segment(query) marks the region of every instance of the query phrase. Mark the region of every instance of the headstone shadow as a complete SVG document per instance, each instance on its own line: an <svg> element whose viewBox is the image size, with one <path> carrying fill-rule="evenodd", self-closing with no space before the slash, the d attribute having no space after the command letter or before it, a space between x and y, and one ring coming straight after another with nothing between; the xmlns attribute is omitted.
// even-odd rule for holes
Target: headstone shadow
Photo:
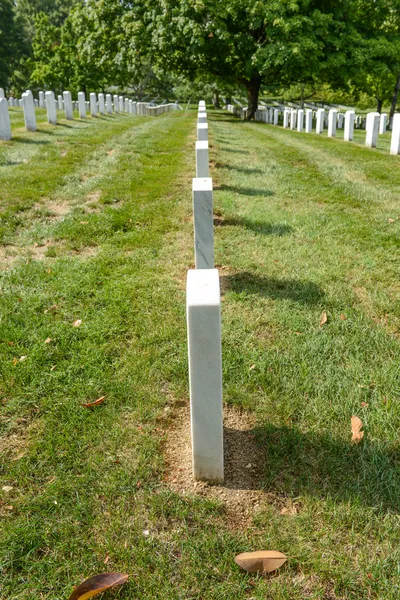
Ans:
<svg viewBox="0 0 400 600"><path fill-rule="evenodd" d="M259 220L252 220L245 217L220 217L216 216L214 219L214 224L216 227L220 226L224 227L229 226L239 226L250 230L259 234L273 236L282 236L291 234L293 232L293 228L286 224L280 224L270 223Z"/></svg>
<svg viewBox="0 0 400 600"><path fill-rule="evenodd" d="M320 302L325 295L324 291L316 283L307 280L293 279L284 279L268 277L263 277L250 272L245 271L230 275L220 275L220 281L222 292L232 291L241 294L241 293L258 295L276 300L283 300L287 299L302 304L314 305Z"/></svg>
<svg viewBox="0 0 400 600"><path fill-rule="evenodd" d="M232 185L222 184L218 189L225 191L230 191L241 195L248 196L255 196L270 197L276 194L272 190L266 189L254 188L250 188Z"/></svg>

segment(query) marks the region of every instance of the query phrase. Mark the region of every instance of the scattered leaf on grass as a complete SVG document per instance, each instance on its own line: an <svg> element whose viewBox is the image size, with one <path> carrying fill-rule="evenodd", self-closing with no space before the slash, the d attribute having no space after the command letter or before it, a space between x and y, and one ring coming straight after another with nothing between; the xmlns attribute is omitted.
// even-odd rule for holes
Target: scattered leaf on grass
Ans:
<svg viewBox="0 0 400 600"><path fill-rule="evenodd" d="M389 218L388 221L390 223L394 223L395 221L395 219L391 218Z"/></svg>
<svg viewBox="0 0 400 600"><path fill-rule="evenodd" d="M43 343L48 344L51 342L51 338L47 337L49 338L46 338L45 342Z"/></svg>
<svg viewBox="0 0 400 600"><path fill-rule="evenodd" d="M341 314L340 317L341 320L346 320L347 318L345 314Z"/></svg>
<svg viewBox="0 0 400 600"><path fill-rule="evenodd" d="M44 310L44 314L47 314L48 312L52 312L56 310L57 310L58 307L57 304L55 304L53 305L47 309Z"/></svg>
<svg viewBox="0 0 400 600"><path fill-rule="evenodd" d="M352 443L356 443L357 444L363 439L364 433L365 432L361 431L363 424L360 418L356 416L352 416L351 418L352 440L351 438Z"/></svg>
<svg viewBox="0 0 400 600"><path fill-rule="evenodd" d="M19 362L24 362L27 358L27 356L25 355L23 356L21 356L19 360Z"/></svg>
<svg viewBox="0 0 400 600"><path fill-rule="evenodd" d="M4 486L3 485L2 490L6 493L10 492L13 488L13 486Z"/></svg>
<svg viewBox="0 0 400 600"><path fill-rule="evenodd" d="M320 323L319 322L320 327L324 325L327 321L327 313L325 312L323 312L321 316Z"/></svg>
<svg viewBox="0 0 400 600"><path fill-rule="evenodd" d="M235 558L235 563L248 572L260 572L269 573L278 569L286 562L287 558L283 553L276 551L257 551L253 552L247 552L239 554Z"/></svg>
<svg viewBox="0 0 400 600"><path fill-rule="evenodd" d="M249 370L251 370L255 369L256 365L254 364L252 365L251 365Z"/></svg>
<svg viewBox="0 0 400 600"><path fill-rule="evenodd" d="M74 326L72 327L80 327L82 323L82 320L80 319L78 319L74 321L72 325Z"/></svg>
<svg viewBox="0 0 400 600"><path fill-rule="evenodd" d="M370 405L369 404L365 402L361 402L361 406L362 408L366 408Z"/></svg>
<svg viewBox="0 0 400 600"><path fill-rule="evenodd" d="M82 404L83 407L90 408L100 404L103 402L106 396L99 397L96 401L89 403Z"/></svg>
<svg viewBox="0 0 400 600"><path fill-rule="evenodd" d="M105 573L93 576L84 581L79 587L75 589L73 593L70 595L69 600L86 600L105 591L110 588L124 584L128 579L129 575L112 571L111 573Z"/></svg>
<svg viewBox="0 0 400 600"><path fill-rule="evenodd" d="M18 362L18 360L15 356L13 359L13 363L14 367Z"/></svg>

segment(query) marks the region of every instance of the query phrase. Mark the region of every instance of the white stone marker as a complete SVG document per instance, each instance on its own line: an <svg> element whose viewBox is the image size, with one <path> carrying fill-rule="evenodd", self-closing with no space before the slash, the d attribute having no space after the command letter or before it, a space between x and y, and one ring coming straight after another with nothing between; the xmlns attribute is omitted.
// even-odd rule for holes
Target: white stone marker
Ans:
<svg viewBox="0 0 400 600"><path fill-rule="evenodd" d="M36 123L35 109L33 100L33 96L31 92L26 92L22 94L22 99L24 115L25 124L26 130L35 132L37 128Z"/></svg>
<svg viewBox="0 0 400 600"><path fill-rule="evenodd" d="M129 114L133 114L133 102L130 98L129 100L128 107Z"/></svg>
<svg viewBox="0 0 400 600"><path fill-rule="evenodd" d="M312 109L308 109L306 110L305 119L305 129L306 133L311 133L312 131L312 125L313 113Z"/></svg>
<svg viewBox="0 0 400 600"><path fill-rule="evenodd" d="M114 94L113 97L114 112L117 113L119 113L119 100L118 95Z"/></svg>
<svg viewBox="0 0 400 600"><path fill-rule="evenodd" d="M383 134L386 133L387 125L387 119L388 117L386 113L382 113L380 116L379 130L379 134Z"/></svg>
<svg viewBox="0 0 400 600"><path fill-rule="evenodd" d="M72 103L71 92L67 91L64 91L63 94L64 105L65 111L65 117L68 121L73 119L73 110Z"/></svg>
<svg viewBox="0 0 400 600"><path fill-rule="evenodd" d="M335 137L336 135L337 115L337 110L335 109L330 109L328 115L328 131L327 136L330 137Z"/></svg>
<svg viewBox="0 0 400 600"><path fill-rule="evenodd" d="M321 134L324 128L324 122L325 110L323 109L318 109L317 111L316 124L316 132L317 134Z"/></svg>
<svg viewBox="0 0 400 600"><path fill-rule="evenodd" d="M1 97L0 102L0 140L8 141L12 138L10 121L8 109L8 104L7 99Z"/></svg>
<svg viewBox="0 0 400 600"><path fill-rule="evenodd" d="M217 269L205 269L203 270L189 270L187 277L187 314L190 402L193 473L195 480L206 480L212 482L223 482L224 476L223 441L222 377L221 324L221 309L219 275Z"/></svg>
<svg viewBox="0 0 400 600"><path fill-rule="evenodd" d="M197 141L195 146L196 148L196 178L209 178L209 150L208 141Z"/></svg>
<svg viewBox="0 0 400 600"><path fill-rule="evenodd" d="M133 114L136 115L137 115L137 102L133 101L132 104Z"/></svg>
<svg viewBox="0 0 400 600"><path fill-rule="evenodd" d="M343 120L344 116L343 113L338 113L337 120L337 127L338 129L342 129L343 127Z"/></svg>
<svg viewBox="0 0 400 600"><path fill-rule="evenodd" d="M376 112L372 112L367 115L366 131L366 135L365 146L372 148L376 147L378 137L379 129L380 113Z"/></svg>
<svg viewBox="0 0 400 600"><path fill-rule="evenodd" d="M291 130L295 130L296 129L297 115L297 110L293 109L292 109L290 113L290 126Z"/></svg>
<svg viewBox="0 0 400 600"><path fill-rule="evenodd" d="M198 123L207 123L207 113L198 113Z"/></svg>
<svg viewBox="0 0 400 600"><path fill-rule="evenodd" d="M352 141L354 136L355 111L350 110L346 111L345 115L344 126L344 141Z"/></svg>
<svg viewBox="0 0 400 600"><path fill-rule="evenodd" d="M90 93L90 110L92 118L97 116L97 104L96 93Z"/></svg>
<svg viewBox="0 0 400 600"><path fill-rule="evenodd" d="M83 92L78 92L78 102L79 118L84 119L86 119L86 106L85 93Z"/></svg>
<svg viewBox="0 0 400 600"><path fill-rule="evenodd" d="M194 178L192 185L194 225L194 235L195 265L196 269L210 269L214 268L214 238L213 213L212 179L208 178Z"/></svg>
<svg viewBox="0 0 400 600"><path fill-rule="evenodd" d="M206 104L204 100L200 100L202 101L199 101L199 106L198 104L199 109L202 108L205 110L206 108Z"/></svg>
<svg viewBox="0 0 400 600"><path fill-rule="evenodd" d="M123 96L119 96L119 111L120 113L124 112L124 100Z"/></svg>
<svg viewBox="0 0 400 600"><path fill-rule="evenodd" d="M55 125L57 124L56 106L54 92L52 91L46 91L45 95L46 101L47 117L48 123Z"/></svg>
<svg viewBox="0 0 400 600"><path fill-rule="evenodd" d="M124 109L127 114L129 111L129 99L127 98L125 98L124 103Z"/></svg>
<svg viewBox="0 0 400 600"><path fill-rule="evenodd" d="M98 101L99 113L102 115L106 114L105 113L105 100L104 93L99 93L98 96Z"/></svg>
<svg viewBox="0 0 400 600"><path fill-rule="evenodd" d="M279 109L274 109L274 119L273 121L274 125L278 125L279 117Z"/></svg>
<svg viewBox="0 0 400 600"><path fill-rule="evenodd" d="M392 125L392 132L390 150L390 154L395 155L400 154L400 113L396 113L393 118Z"/></svg>
<svg viewBox="0 0 400 600"><path fill-rule="evenodd" d="M208 141L208 124L206 123L198 123L197 126L197 140L200 141Z"/></svg>
<svg viewBox="0 0 400 600"><path fill-rule="evenodd" d="M58 100L57 98L58 106L58 110L63 110L63 102L62 95L58 95Z"/></svg>
<svg viewBox="0 0 400 600"><path fill-rule="evenodd" d="M112 114L113 111L112 106L112 98L111 94L106 94L106 102L107 114Z"/></svg>
<svg viewBox="0 0 400 600"><path fill-rule="evenodd" d="M297 130L298 132L302 132L304 127L304 110L299 108L297 116L298 121L297 126Z"/></svg>
<svg viewBox="0 0 400 600"><path fill-rule="evenodd" d="M39 91L39 107L41 108L45 108L45 93L43 91Z"/></svg>
<svg viewBox="0 0 400 600"><path fill-rule="evenodd" d="M5 96L4 89L2 88L0 88L0 99L5 98Z"/></svg>
<svg viewBox="0 0 400 600"><path fill-rule="evenodd" d="M289 112L286 108L284 111L283 120L283 126L284 128L288 128L289 122Z"/></svg>

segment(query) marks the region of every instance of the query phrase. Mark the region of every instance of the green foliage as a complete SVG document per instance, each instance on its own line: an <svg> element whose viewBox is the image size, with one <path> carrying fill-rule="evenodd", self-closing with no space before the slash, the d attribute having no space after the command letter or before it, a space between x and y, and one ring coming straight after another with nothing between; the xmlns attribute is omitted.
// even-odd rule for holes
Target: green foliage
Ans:
<svg viewBox="0 0 400 600"><path fill-rule="evenodd" d="M6 88L8 86L10 77L17 66L21 57L26 49L24 40L22 23L15 13L14 6L12 0L0 0L0 87Z"/></svg>

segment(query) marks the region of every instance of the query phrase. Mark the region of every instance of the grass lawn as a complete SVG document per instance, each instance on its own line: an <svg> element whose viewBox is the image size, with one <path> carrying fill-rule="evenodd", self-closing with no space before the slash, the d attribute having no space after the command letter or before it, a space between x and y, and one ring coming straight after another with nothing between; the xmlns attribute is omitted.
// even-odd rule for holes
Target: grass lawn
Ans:
<svg viewBox="0 0 400 600"><path fill-rule="evenodd" d="M389 134L381 138L377 150L363 148L364 131L351 143L236 119L225 112L209 112L211 173L214 183L216 264L220 271L222 294L224 397L229 417L227 436L243 468L229 476L226 490L195 486L185 474L188 456L187 425L188 384L185 309L185 276L193 264L191 181L194 173L195 111L182 111L154 119L122 115L60 123L56 128L41 121L38 133L25 133L19 109L12 109L14 141L0 144L1 277L0 314L0 598L6 600L62 600L87 576L109 570L128 572L131 578L118 596L125 599L234 600L399 599L400 431L399 302L400 158L387 153ZM232 561L236 553L260 549L280 550L289 560L278 572L265 577L243 573ZM364 423L364 441L352 446L350 416L358 415ZM81 406L103 396L105 401L92 409ZM323 312L328 322L319 326Z"/></svg>

